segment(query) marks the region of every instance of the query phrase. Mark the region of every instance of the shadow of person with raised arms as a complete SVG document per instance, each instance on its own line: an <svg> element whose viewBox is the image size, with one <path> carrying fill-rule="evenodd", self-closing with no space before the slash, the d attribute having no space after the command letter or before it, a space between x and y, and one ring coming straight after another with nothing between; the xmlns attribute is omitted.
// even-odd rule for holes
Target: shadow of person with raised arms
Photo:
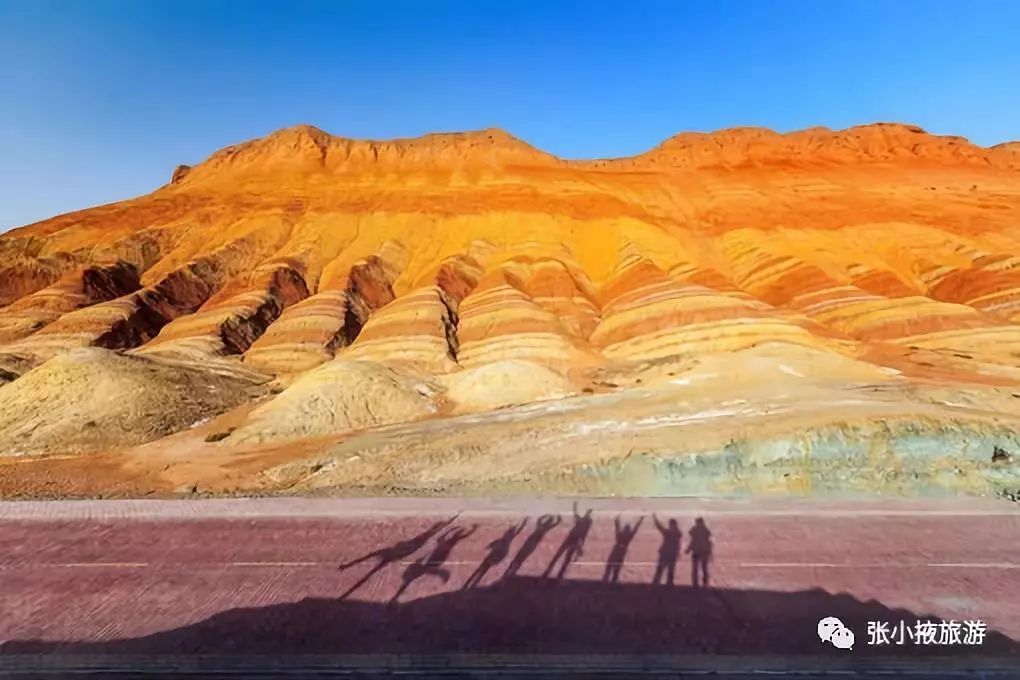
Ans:
<svg viewBox="0 0 1020 680"><path fill-rule="evenodd" d="M574 524L543 574L545 578L550 576L557 563L562 562L556 577L558 581L563 579L570 564L579 557L583 555L583 547L593 522L592 510L588 509L584 515L579 515L576 501L573 506Z"/></svg>
<svg viewBox="0 0 1020 680"><path fill-rule="evenodd" d="M464 584L463 589L473 588L479 584L489 570L504 560L508 555L513 541L523 530L529 520L526 518L517 525L508 527L503 534L488 544L488 552L474 572L468 578Z"/></svg>
<svg viewBox="0 0 1020 680"><path fill-rule="evenodd" d="M618 515L614 520L615 534L615 542L609 554L602 580L603 582L618 583L621 570L631 543L645 517L641 517L632 525L622 524Z"/></svg>
<svg viewBox="0 0 1020 680"><path fill-rule="evenodd" d="M458 514L448 519L437 522L421 533L411 538L387 547L379 549L338 566L340 572L363 562L374 559L378 562L370 571L340 596L340 600L346 598L358 589L388 565L411 556L426 544L433 536L456 520Z"/></svg>
<svg viewBox="0 0 1020 680"><path fill-rule="evenodd" d="M549 532L561 523L562 519L559 515L554 516L546 514L542 516L536 521L534 530L525 540L521 547L511 561L504 574L504 578L510 578L517 575L524 563L531 555Z"/></svg>
<svg viewBox="0 0 1020 680"><path fill-rule="evenodd" d="M445 585L450 579L450 571L442 567L448 559L452 551L457 544L471 535L479 528L476 523L469 531L462 528L451 528L438 538L431 553L418 559L407 567L402 578L402 584L391 600L391 604L396 603L399 598L414 581L427 575L435 576L441 579Z"/></svg>
<svg viewBox="0 0 1020 680"><path fill-rule="evenodd" d="M709 586L709 572L708 565L712 557L712 544L710 531L702 518L698 517L689 533L689 542L685 553L691 554L691 579L693 587L699 587L699 570L701 575L701 585L705 587Z"/></svg>
<svg viewBox="0 0 1020 680"><path fill-rule="evenodd" d="M675 519L670 519L667 525L663 525L653 513L653 520L656 527L662 536L662 542L659 549L658 561L653 579L653 584L659 585L665 575L667 585L674 585L676 564L679 558L682 533Z"/></svg>

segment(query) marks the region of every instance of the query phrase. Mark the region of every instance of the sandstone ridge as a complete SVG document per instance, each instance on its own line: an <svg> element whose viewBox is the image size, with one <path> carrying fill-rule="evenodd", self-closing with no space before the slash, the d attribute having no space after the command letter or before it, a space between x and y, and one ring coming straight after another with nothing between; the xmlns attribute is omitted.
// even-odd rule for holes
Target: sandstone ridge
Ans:
<svg viewBox="0 0 1020 680"><path fill-rule="evenodd" d="M908 160L933 163L985 165L1020 170L1020 152L1015 141L981 148L960 136L933 135L916 126L894 123L877 123L840 130L818 127L782 134L766 128L738 127L707 133L680 133L648 151L631 157L601 159L593 161L569 161L543 152L497 127L469 132L436 133L396 140L359 140L333 135L308 124L281 129L267 136L221 149L195 168L180 166L174 174L174 185L186 179L196 183L223 173L240 172L259 166L288 165L306 170L343 171L369 164L385 168L449 168L494 165L572 165L580 167L658 167L684 169L751 164L827 164L889 162Z"/></svg>

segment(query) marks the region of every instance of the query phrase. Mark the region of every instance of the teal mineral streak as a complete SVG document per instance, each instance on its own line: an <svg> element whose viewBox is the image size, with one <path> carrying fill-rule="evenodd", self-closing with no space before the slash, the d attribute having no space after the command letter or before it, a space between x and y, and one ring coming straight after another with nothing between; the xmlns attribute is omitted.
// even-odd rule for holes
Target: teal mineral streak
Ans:
<svg viewBox="0 0 1020 680"><path fill-rule="evenodd" d="M632 456L611 470L615 479L643 478L642 468L650 466L654 483L650 495L681 496L707 493L726 495L752 493L772 485L796 487L791 481L808 479L811 493L883 492L916 494L971 493L1000 493L1003 489L1020 488L1020 460L993 465L991 458L995 447L1020 453L1020 436L1006 427L953 423L942 424L913 420L901 422L843 425L821 428L799 435L751 440L734 440L717 450L678 453L674 455Z"/></svg>

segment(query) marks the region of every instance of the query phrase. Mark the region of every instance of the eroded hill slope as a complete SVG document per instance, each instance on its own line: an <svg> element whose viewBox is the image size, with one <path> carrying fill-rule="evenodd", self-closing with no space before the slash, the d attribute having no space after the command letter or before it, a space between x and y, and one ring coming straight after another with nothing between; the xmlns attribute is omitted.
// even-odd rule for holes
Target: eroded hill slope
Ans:
<svg viewBox="0 0 1020 680"><path fill-rule="evenodd" d="M838 131L816 128L784 135L751 127L675 137L639 157L591 161L560 160L496 129L381 142L349 140L304 125L223 149L147 196L60 216L0 236L0 403L17 404L17 415L0 424L0 491L29 492L59 464L46 456L87 454L117 480L136 479L130 492L195 488L461 491L524 488L640 493L777 489L1000 490L1015 484L1020 393L1020 151L1014 143L986 148L905 125L877 124ZM97 387L122 392L126 405L90 398ZM115 418L117 427L76 427Z"/></svg>

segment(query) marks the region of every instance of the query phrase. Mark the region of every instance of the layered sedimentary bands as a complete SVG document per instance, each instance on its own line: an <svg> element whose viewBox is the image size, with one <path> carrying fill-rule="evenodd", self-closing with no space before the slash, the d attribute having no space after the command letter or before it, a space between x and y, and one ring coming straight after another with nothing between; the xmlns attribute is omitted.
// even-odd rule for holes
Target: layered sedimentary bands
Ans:
<svg viewBox="0 0 1020 680"><path fill-rule="evenodd" d="M677 136L638 157L591 161L561 160L495 129L382 142L349 140L304 125L223 149L195 167L179 166L169 183L144 197L64 215L0 235L0 490L3 494L263 490L365 492L575 491L588 493L893 492L958 491L1014 494L1020 482L1020 149L1015 142L988 148L903 125L877 124L839 131L817 128L783 135L756 128Z"/></svg>

